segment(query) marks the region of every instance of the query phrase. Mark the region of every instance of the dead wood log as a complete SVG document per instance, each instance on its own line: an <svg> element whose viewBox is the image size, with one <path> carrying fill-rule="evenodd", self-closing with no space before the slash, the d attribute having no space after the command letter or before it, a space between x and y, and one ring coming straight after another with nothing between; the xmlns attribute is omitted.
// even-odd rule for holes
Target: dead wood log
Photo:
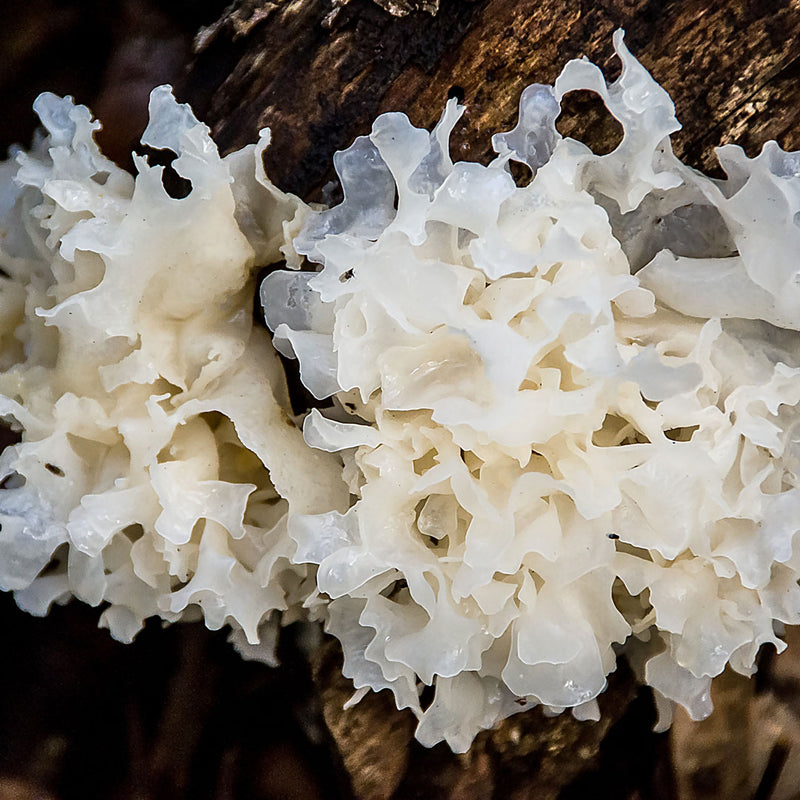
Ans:
<svg viewBox="0 0 800 800"><path fill-rule="evenodd" d="M520 92L530 82L552 83L567 60L586 55L614 78L619 69L611 47L611 33L624 27L629 48L670 92L684 128L675 138L676 152L695 166L709 168L715 164L712 147L728 142L740 143L753 156L766 139L775 138L786 149L800 148L800 4L794 0L705 3L697 0L611 0L572 2L564 0L443 0L435 17L421 10L398 19L369 0L296 0L280 2L240 0L216 23L200 32L195 41L195 54L184 89L187 99L212 127L216 140L226 152L252 142L259 127L272 126L275 137L266 158L269 175L283 188L311 198L332 176L331 155L368 130L377 113L396 109L408 113L414 125L433 126L449 94L463 98L468 110L454 134L454 155L480 161L490 156L490 134L513 126ZM617 130L595 103L580 114L562 115L561 132L608 149Z"/></svg>

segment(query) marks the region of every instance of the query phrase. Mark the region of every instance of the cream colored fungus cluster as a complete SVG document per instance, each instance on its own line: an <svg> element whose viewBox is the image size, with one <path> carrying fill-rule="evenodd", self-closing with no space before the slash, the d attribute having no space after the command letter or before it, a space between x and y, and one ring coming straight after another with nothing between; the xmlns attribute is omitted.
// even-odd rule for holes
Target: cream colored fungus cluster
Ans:
<svg viewBox="0 0 800 800"><path fill-rule="evenodd" d="M170 621L202 614L210 628L228 622L254 646L276 619L318 618L341 643L356 695L387 689L419 718L418 740L466 751L477 732L533 704L596 719L598 697L621 652L655 693L666 725L676 701L698 719L710 713L709 682L728 665L748 675L762 644L782 649L779 624L800 622L800 554L793 546L800 522L800 159L771 143L753 160L731 145L717 151L728 179L715 181L685 166L672 154L668 136L679 128L670 98L627 51L616 34L623 75L610 85L589 61L570 61L553 87L533 85L523 93L517 127L492 139L497 158L489 165L451 161L447 141L463 110L451 100L433 133L414 128L403 114L386 114L334 160L345 199L332 209L311 209L268 183L260 158L269 138L221 160L204 127L163 88L154 91L145 143L179 154L173 166L192 186L185 199L173 199L163 189L160 169L138 158L136 181L99 155L88 111L48 95L37 102L48 136L1 167L0 412L23 436L0 457L0 584L36 613L71 596L106 606L101 619L118 638L130 639L150 615ZM597 92L625 131L619 147L601 157L555 130L563 94L581 88ZM252 325L253 269L283 259L289 268L269 274L260 292L275 349L298 360L301 381L320 402L302 420L291 416L282 369L266 333ZM527 165L531 179L520 187L511 176L510 161ZM421 703L423 687L434 686L433 701Z"/></svg>
<svg viewBox="0 0 800 800"><path fill-rule="evenodd" d="M770 146L754 161L732 146L719 152L730 179L716 182L684 166L672 155L668 135L678 129L670 99L626 50L619 33L614 41L624 66L620 79L608 87L599 70L584 60L569 63L553 88L533 85L523 93L518 127L493 139L497 157L489 166L451 162L447 140L462 110L451 100L433 133L414 128L403 114L385 114L336 161L345 196L340 206L311 215L294 246L321 270L274 272L262 285L262 298L277 349L298 358L303 381L317 397L334 396L332 410L311 410L303 429L310 446L341 454L354 505L344 514L298 515L288 522L298 562L317 564L317 589L329 598L327 629L343 643L346 673L358 689L388 689L421 719L416 736L427 745L443 740L463 751L478 731L520 710L520 699L596 718L597 700L622 648L662 700L680 701L695 718L710 713L709 681L727 666L748 674L761 644L782 647L773 622L800 622L799 557L792 544L800 523L800 226L800 158ZM625 130L621 145L604 157L556 133L561 96L574 89L594 89ZM508 171L509 159L528 165L534 178L519 188ZM436 686L430 707L420 707L419 684Z"/></svg>
<svg viewBox="0 0 800 800"><path fill-rule="evenodd" d="M162 185L162 169L136 157L136 180L101 155L91 136L98 127L85 107L45 94L35 104L47 133L32 150L3 165L0 258L0 413L22 433L22 443L7 448L0 457L4 485L0 495L0 586L14 590L20 607L43 614L52 602L73 595L93 605L105 604L101 620L116 638L129 642L150 615L173 621L201 610L209 628L228 622L258 643L258 625L274 609L297 611L314 582L308 568L290 563L294 546L286 532L287 512L322 512L347 503L334 458L306 446L291 420L283 372L265 331L253 327L254 264L281 259L284 231L301 209L298 201L277 191L264 177L261 156L269 137L221 160L206 128L163 87L153 92L144 143L176 152L173 168L193 186L185 199L172 199Z"/></svg>

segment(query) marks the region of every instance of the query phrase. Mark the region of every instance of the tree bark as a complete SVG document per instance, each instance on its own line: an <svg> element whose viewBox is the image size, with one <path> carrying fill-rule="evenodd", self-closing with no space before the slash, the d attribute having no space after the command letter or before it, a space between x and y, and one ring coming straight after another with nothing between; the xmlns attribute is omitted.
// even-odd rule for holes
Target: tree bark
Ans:
<svg viewBox="0 0 800 800"><path fill-rule="evenodd" d="M415 125L431 128L449 96L456 93L468 108L454 134L453 151L460 158L481 161L491 156L490 134L513 126L522 89L531 82L552 83L567 60L585 55L603 68L611 79L619 72L610 37L616 28L626 29L626 44L673 97L683 130L673 138L677 154L699 168L714 169L713 147L728 142L740 144L753 156L767 139L776 138L785 149L800 148L800 3L794 0L705 3L694 0L611 0L572 2L568 0L443 0L436 16L420 11L396 18L369 0L268 2L243 0L195 38L195 54L184 89L186 97L212 128L218 144L227 152L254 140L258 127L271 126L275 136L266 157L268 171L278 186L311 198L333 177L331 155L368 130L376 114L390 110L406 112ZM618 131L603 108L585 103L562 114L559 130L597 147L609 149Z"/></svg>

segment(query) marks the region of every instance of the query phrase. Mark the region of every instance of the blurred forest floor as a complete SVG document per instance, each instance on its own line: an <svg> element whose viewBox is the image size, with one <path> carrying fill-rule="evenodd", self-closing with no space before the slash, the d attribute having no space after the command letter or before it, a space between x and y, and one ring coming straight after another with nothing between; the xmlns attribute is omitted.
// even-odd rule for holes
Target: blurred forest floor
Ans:
<svg viewBox="0 0 800 800"><path fill-rule="evenodd" d="M709 798L796 800L800 791L800 632L788 630L789 651L779 658L766 650L756 680L725 674L714 686L715 714L699 724L679 713L670 734L652 734L655 713L649 692L636 688L624 665L611 677L600 723L577 723L568 715L548 720L537 710L521 714L479 737L469 754L454 757L443 745L428 751L413 742L413 722L380 694L344 713L342 706L353 690L339 674L341 656L334 642L321 642L309 664L296 641L306 633L290 628L280 642L280 669L241 660L224 636L194 623L163 628L152 620L132 645L120 645L95 626L99 611L73 603L37 620L18 612L10 596L0 596L0 623L5 634L0 667L0 800L182 800L311 800L500 799L698 800ZM314 200L331 177L331 155L364 132L381 110L405 110L416 124L433 125L447 96L458 96L468 107L453 146L461 158L486 159L490 133L512 127L520 91L529 82L552 82L567 59L586 53L614 77L610 32L625 26L628 46L673 96L684 130L675 137L675 150L693 166L714 170L712 146L730 141L741 143L752 156L769 137L788 149L800 148L800 1L722 2L607 0L596 2L460 0L237 0L230 6L218 0L29 0L24 4L3 2L0 35L0 146L29 143L36 124L30 105L40 90L72 95L103 120L102 147L124 167L144 127L149 89L168 81L210 126L223 151L254 141L258 128L271 123L275 139L266 157L268 174L283 188ZM619 130L597 99L579 92L565 106L558 129L600 149L613 147Z"/></svg>

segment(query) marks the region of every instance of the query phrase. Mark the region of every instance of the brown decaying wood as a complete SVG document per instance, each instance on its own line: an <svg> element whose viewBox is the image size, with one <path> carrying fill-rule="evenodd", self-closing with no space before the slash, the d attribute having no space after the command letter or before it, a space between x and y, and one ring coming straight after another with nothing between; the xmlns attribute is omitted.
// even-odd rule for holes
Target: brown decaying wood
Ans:
<svg viewBox="0 0 800 800"><path fill-rule="evenodd" d="M313 676L320 690L324 718L341 755L357 800L467 800L496 797L512 800L536 796L537 800L552 800L581 773L598 766L601 744L613 725L625 715L635 696L634 682L625 668L611 678L609 687L600 699L602 717L598 723L580 723L567 714L547 718L539 708L508 718L494 730L480 734L467 754L454 755L444 743L428 751L412 740L415 721L409 711L397 712L390 693L367 694L357 705L346 710L342 707L353 694L352 682L342 677L342 659L338 643L329 640L314 656ZM601 791L594 796L606 797Z"/></svg>
<svg viewBox="0 0 800 800"><path fill-rule="evenodd" d="M269 172L279 186L309 197L332 177L331 155L368 130L377 112L404 110L416 125L433 126L451 90L463 91L467 111L452 140L454 156L481 161L490 156L490 134L513 126L520 92L530 82L552 83L568 59L587 55L614 78L620 69L612 51L611 34L619 26L626 30L626 44L671 94L684 129L674 139L676 152L700 168L714 166L713 146L728 142L740 143L753 156L767 138L777 138L786 149L800 148L800 89L796 80L800 69L800 2L796 0L709 3L696 1L618 0L571 2L563 0L482 0L472 3L444 0L435 18L421 11L397 20L368 0L355 0L335 9L325 0L302 0L266 4L251 0L196 40L196 59L187 79L186 95L210 125L223 150L238 148L253 140L256 128L271 125L275 136L266 160ZM607 145L611 129L598 125L598 113L562 120L560 130L597 146ZM225 58L225 70L213 66ZM257 19L247 28L242 19Z"/></svg>

